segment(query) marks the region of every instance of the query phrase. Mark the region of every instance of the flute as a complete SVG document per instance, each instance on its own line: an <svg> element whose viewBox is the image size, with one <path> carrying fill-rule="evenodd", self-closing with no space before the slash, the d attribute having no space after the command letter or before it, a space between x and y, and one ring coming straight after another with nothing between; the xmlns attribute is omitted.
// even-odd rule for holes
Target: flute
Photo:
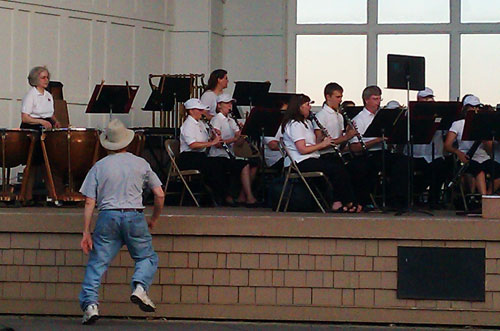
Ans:
<svg viewBox="0 0 500 331"><path fill-rule="evenodd" d="M235 156L229 147L226 143L221 141L221 145L224 150L228 155L231 160L235 160ZM217 135L217 134L214 128L208 119L205 118L207 117L203 117L204 122L206 123L210 131L215 135Z"/></svg>
<svg viewBox="0 0 500 331"><path fill-rule="evenodd" d="M317 118L315 114L312 112L310 112L310 117L317 125L325 137L331 137L326 129ZM344 159L341 151L338 145L332 141L331 146L340 159L344 164L347 164L346 160Z"/></svg>

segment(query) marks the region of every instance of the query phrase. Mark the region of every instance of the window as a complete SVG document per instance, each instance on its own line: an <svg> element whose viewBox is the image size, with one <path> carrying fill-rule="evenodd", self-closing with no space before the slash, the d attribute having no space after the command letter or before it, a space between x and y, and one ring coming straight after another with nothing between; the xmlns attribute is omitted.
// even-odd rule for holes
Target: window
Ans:
<svg viewBox="0 0 500 331"><path fill-rule="evenodd" d="M477 35L470 34L461 36L461 78L460 97L466 94L471 93L479 97L482 103L494 105L500 102L500 95L499 91L500 81L500 69L498 57L500 53L500 34L492 35Z"/></svg>
<svg viewBox="0 0 500 331"><path fill-rule="evenodd" d="M496 0L462 0L461 7L461 21L464 23L485 23L489 22L493 23L500 22L500 1Z"/></svg>
<svg viewBox="0 0 500 331"><path fill-rule="evenodd" d="M402 23L450 23L450 15L449 0L426 0L412 1L390 0L378 0L378 19L379 23L389 23L393 24Z"/></svg>
<svg viewBox="0 0 500 331"><path fill-rule="evenodd" d="M297 24L334 24L338 23L342 24L349 23L354 23L361 24L367 22L367 0L297 0Z"/></svg>
<svg viewBox="0 0 500 331"><path fill-rule="evenodd" d="M337 82L344 88L344 100L353 100L357 104L361 104L361 93L366 84L366 36L354 35L345 36L317 35L299 35L297 39L297 84L296 91L302 93L306 94L319 105L324 101L323 90L324 86L330 82Z"/></svg>
<svg viewBox="0 0 500 331"><path fill-rule="evenodd" d="M406 90L387 89L387 54L396 54L418 56L425 56L425 81L427 86L433 89L437 100L449 100L449 74L448 70L441 70L449 67L449 35L435 34L437 35L379 35L378 40L378 85L383 89L383 100L382 105L393 99L398 101L402 104L406 104L407 94ZM416 91L410 91L410 101L416 99Z"/></svg>

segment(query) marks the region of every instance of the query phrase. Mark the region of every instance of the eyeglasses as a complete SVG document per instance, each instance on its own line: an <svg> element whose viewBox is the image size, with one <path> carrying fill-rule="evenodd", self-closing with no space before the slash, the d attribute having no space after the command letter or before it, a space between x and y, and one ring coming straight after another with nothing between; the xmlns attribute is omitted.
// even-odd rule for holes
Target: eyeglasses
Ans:
<svg viewBox="0 0 500 331"><path fill-rule="evenodd" d="M47 79L50 77L46 76L41 76L38 78L43 79Z"/></svg>

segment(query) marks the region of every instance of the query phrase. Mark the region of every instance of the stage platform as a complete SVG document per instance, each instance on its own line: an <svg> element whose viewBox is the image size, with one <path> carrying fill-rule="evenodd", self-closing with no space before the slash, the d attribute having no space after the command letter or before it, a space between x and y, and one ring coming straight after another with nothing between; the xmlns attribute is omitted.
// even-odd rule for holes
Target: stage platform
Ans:
<svg viewBox="0 0 500 331"><path fill-rule="evenodd" d="M449 211L437 211L434 217L418 214L397 217L392 213L331 214L309 213L275 213L268 209L171 207L167 205L153 233L154 246L159 256L160 264L150 295L157 305L156 317L199 319L313 321L500 326L500 221L478 217L460 217ZM2 313L27 314L80 315L77 298L87 259L79 248L83 223L83 208L31 208L0 208L0 309ZM483 250L484 254L484 300L398 299L398 249L402 247L470 248ZM128 283L134 270L132 261L124 248L115 259L104 278L100 294L102 315L111 316L146 316L129 302L130 288Z"/></svg>

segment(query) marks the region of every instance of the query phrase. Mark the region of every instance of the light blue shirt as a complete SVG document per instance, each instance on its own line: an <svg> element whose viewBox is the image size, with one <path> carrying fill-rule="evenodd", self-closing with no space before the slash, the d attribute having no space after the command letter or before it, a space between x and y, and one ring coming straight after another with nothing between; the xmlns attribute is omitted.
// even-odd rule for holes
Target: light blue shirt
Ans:
<svg viewBox="0 0 500 331"><path fill-rule="evenodd" d="M158 177L152 170L147 161L130 153L121 153L111 154L100 160L91 168L82 185L80 192L87 197L95 199L99 210L118 209L143 209L142 194L145 187L152 189L162 184Z"/></svg>

